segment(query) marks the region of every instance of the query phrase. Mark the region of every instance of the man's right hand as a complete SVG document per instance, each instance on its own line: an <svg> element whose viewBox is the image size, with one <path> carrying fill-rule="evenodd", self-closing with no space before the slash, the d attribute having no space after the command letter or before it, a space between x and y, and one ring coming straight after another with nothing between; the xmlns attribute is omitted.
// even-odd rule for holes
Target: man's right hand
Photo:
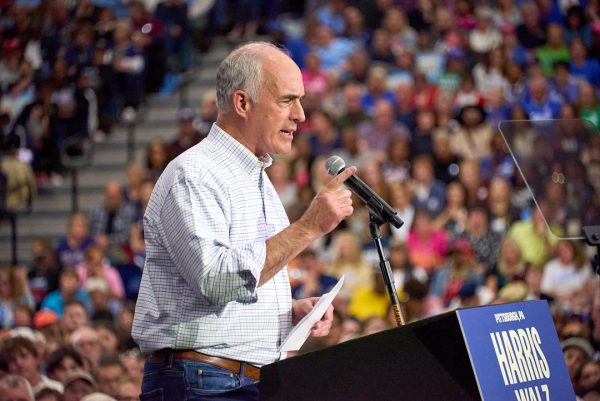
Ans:
<svg viewBox="0 0 600 401"><path fill-rule="evenodd" d="M316 233L318 236L326 234L333 230L340 222L353 213L352 198L352 192L342 186L345 181L356 172L357 168L353 166L348 168L333 178L320 190L311 203L309 207L300 220L305 224L307 228Z"/></svg>

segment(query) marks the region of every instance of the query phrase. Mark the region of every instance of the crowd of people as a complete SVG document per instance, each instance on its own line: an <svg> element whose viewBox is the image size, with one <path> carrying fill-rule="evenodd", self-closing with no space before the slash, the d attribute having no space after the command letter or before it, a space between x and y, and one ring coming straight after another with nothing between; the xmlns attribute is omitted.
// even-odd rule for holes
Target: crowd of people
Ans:
<svg viewBox="0 0 600 401"><path fill-rule="evenodd" d="M406 319L411 322L456 308L535 299L548 299L575 392L584 401L600 400L600 289L593 262L594 250L582 241L562 239L580 236L581 226L598 224L600 142L593 132L585 141L554 141L580 159L580 173L549 183L534 201L497 128L501 120L536 121L581 118L596 126L600 121L600 9L597 2L475 1L329 0L308 2L302 19L282 15L261 25L260 13L272 13L278 2L227 2L252 10L231 27L230 40L263 32L288 51L301 69L306 93L303 104L307 118L297 129L293 154L274 158L267 172L292 222L301 216L318 190L331 179L324 166L328 156L339 155L398 212L405 224L400 228L381 226L383 240ZM216 118L216 93L206 91L200 106L178 112L178 131L170 141L155 139L148 144L146 160L130 164L123 176L107 182L102 203L69 217L64 236L53 243L35 241L32 266L0 269L0 320L6 332L2 355L0 389L25 387L37 399L79 400L96 390L122 400L137 399L144 360L130 336L133 309L145 256L142 216L157 178L170 161L205 137ZM189 32L186 24L163 20L168 12L149 12L142 2L130 2L128 20L117 20L113 11L84 0L71 9L60 1L42 2L38 6L2 5L2 58L0 62L4 133L12 139L12 157L32 167L38 181L61 170L56 150L70 135L108 134L124 107L139 107L145 94L160 91L166 72L184 68L186 55L165 40ZM355 211L340 227L299 255L288 267L294 299L323 295L344 275L345 283L335 302L335 323L327 337L307 341L302 353L395 326L368 225L368 212L357 200ZM537 162L539 142L529 129L522 129L509 146L526 160ZM549 171L559 173L570 166L558 159ZM177 7L186 2L162 1L163 7ZM224 16L213 9L211 27Z"/></svg>

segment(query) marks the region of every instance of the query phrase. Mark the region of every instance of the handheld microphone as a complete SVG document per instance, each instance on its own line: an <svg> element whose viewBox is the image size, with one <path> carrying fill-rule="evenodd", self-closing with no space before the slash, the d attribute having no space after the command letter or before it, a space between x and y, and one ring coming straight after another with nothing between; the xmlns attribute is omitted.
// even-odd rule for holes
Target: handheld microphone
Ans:
<svg viewBox="0 0 600 401"><path fill-rule="evenodd" d="M383 224L387 222L391 224L396 228L400 228L404 223L397 214L398 213L374 191L355 174L349 177L344 183L367 207L372 217L376 219L379 224ZM326 163L326 170L331 176L336 176L346 169L345 161L340 156L331 156Z"/></svg>

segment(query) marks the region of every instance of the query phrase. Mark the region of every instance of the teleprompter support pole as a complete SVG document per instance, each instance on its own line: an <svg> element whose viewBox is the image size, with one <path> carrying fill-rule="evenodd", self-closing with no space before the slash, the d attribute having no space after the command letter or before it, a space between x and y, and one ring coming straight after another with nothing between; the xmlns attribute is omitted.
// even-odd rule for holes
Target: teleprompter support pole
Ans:
<svg viewBox="0 0 600 401"><path fill-rule="evenodd" d="M388 294L390 298L396 320L398 326L404 326L405 321L401 308L395 287L395 285L389 262L384 253L384 250L381 241L381 236L379 228L380 222L370 214L370 221L369 225L372 238L376 246L380 261L380 268Z"/></svg>

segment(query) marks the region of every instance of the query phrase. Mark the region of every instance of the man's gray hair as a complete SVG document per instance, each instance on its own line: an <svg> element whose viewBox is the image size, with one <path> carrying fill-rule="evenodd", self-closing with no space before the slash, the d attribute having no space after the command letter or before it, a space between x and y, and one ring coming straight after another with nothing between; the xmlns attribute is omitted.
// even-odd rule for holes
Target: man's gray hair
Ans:
<svg viewBox="0 0 600 401"><path fill-rule="evenodd" d="M259 100L260 94L264 84L264 78L262 74L262 69L263 59L260 52L266 47L270 47L278 50L285 54L279 47L267 42L253 42L244 45L231 52L221 63L217 71L216 89L217 93L217 108L220 115L228 112L233 109L233 102L232 98L235 91L242 90L248 94L251 101L255 102Z"/></svg>
<svg viewBox="0 0 600 401"><path fill-rule="evenodd" d="M34 393L31 385L28 380L21 376L16 374L8 374L0 379L0 391L7 389L12 389L17 388L23 386L26 390L28 399L31 401L34 401Z"/></svg>

